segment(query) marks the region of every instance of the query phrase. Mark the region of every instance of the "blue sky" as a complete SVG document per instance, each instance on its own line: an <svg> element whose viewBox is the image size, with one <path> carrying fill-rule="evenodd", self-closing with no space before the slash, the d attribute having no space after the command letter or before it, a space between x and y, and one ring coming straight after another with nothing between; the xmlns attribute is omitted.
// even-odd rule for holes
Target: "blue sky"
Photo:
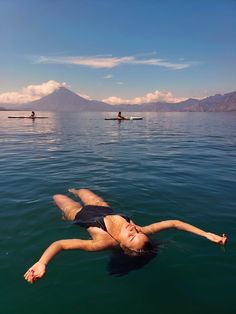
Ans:
<svg viewBox="0 0 236 314"><path fill-rule="evenodd" d="M158 100L175 101L191 97L200 98L218 93L224 93L236 90L236 0L89 0L0 0L0 102L29 100L41 97L62 85L69 87L72 91L93 99L106 100L111 103L128 102L145 102Z"/></svg>

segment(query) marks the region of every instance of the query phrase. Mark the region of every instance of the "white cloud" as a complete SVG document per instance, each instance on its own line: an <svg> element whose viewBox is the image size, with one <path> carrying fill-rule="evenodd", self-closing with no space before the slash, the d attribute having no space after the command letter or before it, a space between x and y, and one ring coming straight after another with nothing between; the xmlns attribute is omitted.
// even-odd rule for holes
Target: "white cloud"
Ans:
<svg viewBox="0 0 236 314"><path fill-rule="evenodd" d="M153 59L145 60L135 60L131 63L136 64L148 65L159 66L169 68L175 70L180 70L186 68L187 68L191 65L188 63L173 63L166 61L162 59L158 59L152 58Z"/></svg>
<svg viewBox="0 0 236 314"><path fill-rule="evenodd" d="M101 56L89 57L82 57L78 56L72 57L49 57L41 56L35 61L38 63L45 63L66 64L79 65L86 66L92 68L112 68L117 66L123 63L127 63L130 62L133 57L121 57L121 58L105 56L105 57Z"/></svg>
<svg viewBox="0 0 236 314"><path fill-rule="evenodd" d="M143 55L131 56L118 57L106 56L92 56L88 57L82 56L67 56L63 57L59 56L51 57L43 56L36 58L36 63L45 63L66 64L70 64L75 65L86 66L92 68L112 68L117 67L123 64L134 65L142 65L157 66L167 68L174 70L179 70L190 67L194 62L186 62L174 63L164 59L156 58L148 58L151 54L141 54ZM151 53L152 55L156 53Z"/></svg>
<svg viewBox="0 0 236 314"><path fill-rule="evenodd" d="M79 96L88 100L92 100L92 99L89 95L77 93L78 96L79 94Z"/></svg>
<svg viewBox="0 0 236 314"><path fill-rule="evenodd" d="M47 81L49 82L45 82L39 85L30 85L26 87L25 87L19 92L8 92L0 94L0 103L22 104L25 103L33 101L41 98L51 93L57 89L61 87L66 87L67 85L66 83L62 83L52 80Z"/></svg>
<svg viewBox="0 0 236 314"><path fill-rule="evenodd" d="M113 75L109 74L103 77L105 79L109 79L113 78Z"/></svg>
<svg viewBox="0 0 236 314"><path fill-rule="evenodd" d="M136 97L132 99L124 99L114 96L109 97L105 99L103 99L103 101L112 105L123 104L139 104L146 103L159 102L157 101L164 102L175 103L186 100L186 98L174 97L172 93L168 91L166 92L162 92L157 90L152 93L148 93L145 95L141 97Z"/></svg>

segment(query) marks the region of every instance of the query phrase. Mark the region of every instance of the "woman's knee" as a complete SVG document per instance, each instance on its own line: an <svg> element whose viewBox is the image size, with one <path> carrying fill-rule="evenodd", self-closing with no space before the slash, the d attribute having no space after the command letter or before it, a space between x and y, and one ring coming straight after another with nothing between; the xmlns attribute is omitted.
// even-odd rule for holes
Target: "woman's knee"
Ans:
<svg viewBox="0 0 236 314"><path fill-rule="evenodd" d="M82 188L78 190L78 193L87 193L90 192L88 193L92 192L90 190L85 188Z"/></svg>
<svg viewBox="0 0 236 314"><path fill-rule="evenodd" d="M74 201L67 196L65 195L59 194L57 194L53 196L54 203L59 207L62 208L67 205L72 204L70 203L75 203L75 201Z"/></svg>
<svg viewBox="0 0 236 314"><path fill-rule="evenodd" d="M78 190L78 194L77 194L81 199L91 197L91 195L95 194L94 193L87 189L83 188Z"/></svg>
<svg viewBox="0 0 236 314"><path fill-rule="evenodd" d="M55 194L54 196L53 194L53 199L55 202L61 200L65 198L65 195L59 194Z"/></svg>

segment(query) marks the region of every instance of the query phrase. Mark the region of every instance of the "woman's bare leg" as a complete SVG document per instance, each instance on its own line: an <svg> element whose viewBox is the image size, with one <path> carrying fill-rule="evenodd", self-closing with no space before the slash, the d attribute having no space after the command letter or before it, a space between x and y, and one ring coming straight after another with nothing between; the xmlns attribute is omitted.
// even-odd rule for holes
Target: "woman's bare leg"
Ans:
<svg viewBox="0 0 236 314"><path fill-rule="evenodd" d="M79 202L77 202L64 195L58 194L53 196L54 201L57 206L62 210L67 220L74 220L77 213L81 210L82 206Z"/></svg>
<svg viewBox="0 0 236 314"><path fill-rule="evenodd" d="M77 196L82 200L85 205L93 205L104 206L108 206L110 205L101 198L101 197L95 194L91 191L87 189L78 189L80 190L73 189L69 189L70 192Z"/></svg>

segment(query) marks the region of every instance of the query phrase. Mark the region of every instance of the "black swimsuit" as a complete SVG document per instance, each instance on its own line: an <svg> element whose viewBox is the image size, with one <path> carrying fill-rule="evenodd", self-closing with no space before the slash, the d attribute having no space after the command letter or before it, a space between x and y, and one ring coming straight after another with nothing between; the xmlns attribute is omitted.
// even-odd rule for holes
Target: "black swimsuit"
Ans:
<svg viewBox="0 0 236 314"><path fill-rule="evenodd" d="M92 227L97 227L102 229L107 232L107 229L104 220L105 217L109 215L117 215L117 213L115 213L111 207L100 206L92 205L86 205L82 207L82 208L76 215L74 220L77 225L87 228ZM119 216L123 217L128 222L130 222L130 218L122 215Z"/></svg>

